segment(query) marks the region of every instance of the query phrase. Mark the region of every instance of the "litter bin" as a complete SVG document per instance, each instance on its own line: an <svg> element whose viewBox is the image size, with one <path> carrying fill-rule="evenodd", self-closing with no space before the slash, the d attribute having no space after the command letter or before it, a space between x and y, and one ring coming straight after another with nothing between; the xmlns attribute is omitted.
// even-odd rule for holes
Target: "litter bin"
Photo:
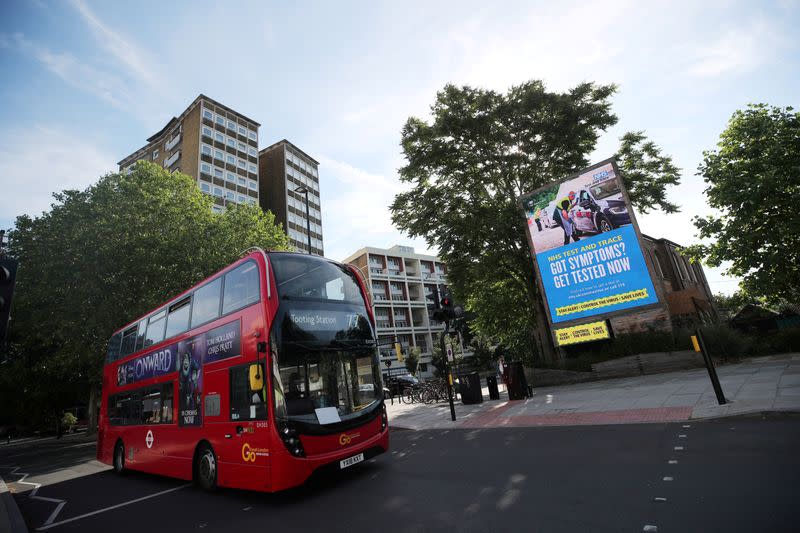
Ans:
<svg viewBox="0 0 800 533"><path fill-rule="evenodd" d="M527 381L524 372L522 362L517 361L510 363L508 366L507 381L507 387L509 396L509 400L519 400L527 398L529 393Z"/></svg>
<svg viewBox="0 0 800 533"><path fill-rule="evenodd" d="M497 381L496 376L489 376L486 378L489 395L489 400L500 400L498 385Z"/></svg>
<svg viewBox="0 0 800 533"><path fill-rule="evenodd" d="M475 372L460 376L460 393L463 405L482 403L483 399L481 387L480 375L476 372Z"/></svg>

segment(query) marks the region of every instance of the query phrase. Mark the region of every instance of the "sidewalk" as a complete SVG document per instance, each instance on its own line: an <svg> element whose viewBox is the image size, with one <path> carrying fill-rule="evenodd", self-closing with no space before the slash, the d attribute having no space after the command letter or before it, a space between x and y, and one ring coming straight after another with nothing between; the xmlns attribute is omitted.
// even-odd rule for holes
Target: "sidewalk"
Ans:
<svg viewBox="0 0 800 533"><path fill-rule="evenodd" d="M534 398L518 401L508 401L506 393L501 392L501 400L488 401L488 390L484 388L484 402L476 405L456 404L456 422L451 421L448 403L412 404L386 403L391 427L413 429L441 429L635 423L681 421L769 411L800 411L800 354L785 354L746 360L740 363L716 367L727 404L719 406L706 369L699 369L534 389Z"/></svg>

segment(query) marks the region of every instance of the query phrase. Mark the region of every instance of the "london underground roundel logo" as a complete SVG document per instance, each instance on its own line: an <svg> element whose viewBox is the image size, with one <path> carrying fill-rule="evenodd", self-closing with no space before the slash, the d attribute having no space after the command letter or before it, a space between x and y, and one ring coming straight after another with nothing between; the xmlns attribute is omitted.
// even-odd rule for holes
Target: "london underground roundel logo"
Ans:
<svg viewBox="0 0 800 533"><path fill-rule="evenodd" d="M152 430L148 430L145 441L147 446L147 448L152 448L154 441L154 436Z"/></svg>

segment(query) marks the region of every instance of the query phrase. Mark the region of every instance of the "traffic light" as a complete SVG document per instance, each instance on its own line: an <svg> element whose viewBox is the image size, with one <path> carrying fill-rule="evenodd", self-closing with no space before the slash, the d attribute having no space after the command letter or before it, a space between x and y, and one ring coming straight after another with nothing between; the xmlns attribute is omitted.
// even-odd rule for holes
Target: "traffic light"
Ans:
<svg viewBox="0 0 800 533"><path fill-rule="evenodd" d="M456 304L449 289L445 288L439 293L438 286L436 292L442 296L438 300L434 310L431 314L431 318L439 322L446 322L463 316L465 314L462 306Z"/></svg>
<svg viewBox="0 0 800 533"><path fill-rule="evenodd" d="M12 259L0 258L0 343L4 342L6 335L10 316L11 302L13 295L18 262Z"/></svg>

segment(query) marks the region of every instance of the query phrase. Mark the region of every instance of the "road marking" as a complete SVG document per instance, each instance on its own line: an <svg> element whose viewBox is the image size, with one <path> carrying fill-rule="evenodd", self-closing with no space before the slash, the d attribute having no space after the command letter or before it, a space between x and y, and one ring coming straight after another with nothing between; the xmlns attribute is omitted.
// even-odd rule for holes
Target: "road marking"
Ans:
<svg viewBox="0 0 800 533"><path fill-rule="evenodd" d="M74 448L90 446L96 446L96 442L87 442L89 443L74 444L76 445L67 446L66 448Z"/></svg>
<svg viewBox="0 0 800 533"><path fill-rule="evenodd" d="M668 476L664 476L666 477L663 477L663 481L673 481L673 477Z"/></svg>
<svg viewBox="0 0 800 533"><path fill-rule="evenodd" d="M678 451L682 451L684 449L683 446L677 446L673 448L675 449L673 450Z"/></svg>
<svg viewBox="0 0 800 533"><path fill-rule="evenodd" d="M655 497L654 500L656 502L665 502L668 500L664 497Z"/></svg>
<svg viewBox="0 0 800 533"><path fill-rule="evenodd" d="M669 464L677 464L678 462L678 460L675 460L673 459L668 461Z"/></svg>
<svg viewBox="0 0 800 533"><path fill-rule="evenodd" d="M57 506L48 518L44 525L51 524L55 519L67 502L66 500L39 496L36 494L42 485L39 483L35 483L24 481L31 474L27 473L19 472L21 467L4 466L3 468L13 468L10 473L12 475L17 475L22 477L14 483L29 485L34 487L29 497L31 499L57 504Z"/></svg>
<svg viewBox="0 0 800 533"><path fill-rule="evenodd" d="M658 530L657 526L653 525L646 525L643 527L643 531L646 532L657 532Z"/></svg>
<svg viewBox="0 0 800 533"><path fill-rule="evenodd" d="M692 426L688 424L686 424L681 426L684 428L689 428Z"/></svg>
<svg viewBox="0 0 800 533"><path fill-rule="evenodd" d="M170 493L187 487L191 485L191 483L187 483L182 485L156 493L118 504L104 508L58 522L46 524L44 526L37 528L37 531L42 531L68 523L92 516L129 505Z"/></svg>
<svg viewBox="0 0 800 533"><path fill-rule="evenodd" d="M685 434L679 434L679 438L687 438L687 435Z"/></svg>
<svg viewBox="0 0 800 533"><path fill-rule="evenodd" d="M248 506L248 507L243 508L243 511L250 511L252 508L252 506Z"/></svg>

